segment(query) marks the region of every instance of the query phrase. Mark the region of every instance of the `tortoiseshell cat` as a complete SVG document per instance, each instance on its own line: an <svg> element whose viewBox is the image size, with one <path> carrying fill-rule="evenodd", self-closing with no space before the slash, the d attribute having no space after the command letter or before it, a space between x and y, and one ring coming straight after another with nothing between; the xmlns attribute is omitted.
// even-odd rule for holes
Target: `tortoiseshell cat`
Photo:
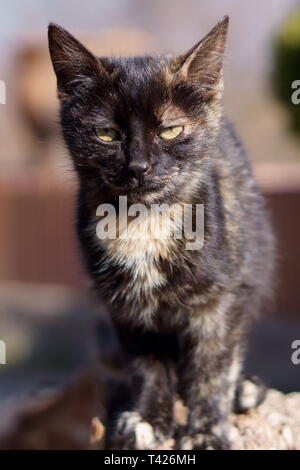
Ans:
<svg viewBox="0 0 300 470"><path fill-rule="evenodd" d="M99 297L106 301L127 362L132 386L132 406L118 417L114 431L114 440L121 449L154 448L175 434L173 412L174 399L179 395L189 409L188 424L177 445L180 449L229 449L227 418L237 399L241 398L243 386L241 372L246 330L251 319L268 304L271 291L274 251L273 238L263 200L256 187L248 159L231 126L222 113L222 69L229 17L224 17L207 36L184 55L177 56L118 58L96 57L64 29L53 24L49 28L50 53L57 78L62 130L80 183L78 205L78 234L87 268ZM129 204L140 203L148 207L152 204L205 204L204 245L200 250L187 251L184 240L172 238L153 239L150 234L149 220L145 217L141 228L143 238L113 239L99 240L96 235L96 210L100 203L112 203L118 215L118 196L127 196ZM244 408L255 406L261 395L248 395Z"/></svg>

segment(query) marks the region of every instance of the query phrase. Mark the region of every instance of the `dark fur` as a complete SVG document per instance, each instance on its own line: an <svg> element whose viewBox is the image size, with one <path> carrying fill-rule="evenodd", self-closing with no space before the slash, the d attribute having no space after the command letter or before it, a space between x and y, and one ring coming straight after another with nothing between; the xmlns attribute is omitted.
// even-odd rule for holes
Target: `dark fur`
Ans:
<svg viewBox="0 0 300 470"><path fill-rule="evenodd" d="M205 38L185 55L177 57L96 58L62 28L50 24L49 34L50 52L57 77L61 108L62 131L79 178L78 233L87 267L97 292L107 303L127 361L132 382L132 413L121 415L116 425L115 436L123 448L142 447L137 438L137 422L151 423L154 434L153 446L174 435L173 406L176 394L180 395L190 410L186 434L190 437L181 439L180 448L228 448L227 417L232 408L236 389L240 380L239 366L244 354L244 335L250 320L269 304L273 266L273 239L263 199L257 189L248 159L232 128L222 114L222 66L228 21L225 17ZM152 259L145 258L143 268L150 270L150 281L141 275L133 281L134 267L126 265L126 249L122 264L95 236L96 207L102 202L117 203L118 195L127 195L130 202L154 203L201 203L205 205L205 245L200 251L187 251L182 240L177 240L171 250ZM185 132L173 141L162 141L157 136L159 127L171 119L184 122ZM113 125L120 131L121 141L109 145L99 142L94 131L96 125L103 127ZM150 166L140 186L131 168L132 162ZM162 275L163 285L152 283L152 275Z"/></svg>

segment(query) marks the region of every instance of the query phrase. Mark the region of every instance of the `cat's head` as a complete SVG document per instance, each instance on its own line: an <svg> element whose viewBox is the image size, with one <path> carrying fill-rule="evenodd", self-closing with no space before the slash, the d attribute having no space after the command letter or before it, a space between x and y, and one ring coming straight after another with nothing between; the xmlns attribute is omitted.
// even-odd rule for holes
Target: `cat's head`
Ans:
<svg viewBox="0 0 300 470"><path fill-rule="evenodd" d="M53 24L49 25L49 48L56 76L61 107L61 122L64 137L81 181L89 187L111 196L127 195L131 200L149 202L168 200L188 200L188 195L201 181L201 173L207 154L215 144L222 108L221 101L223 84L222 68L228 23L228 17L224 17L209 34L185 54L178 56L119 58L109 57L96 57L64 29Z"/></svg>

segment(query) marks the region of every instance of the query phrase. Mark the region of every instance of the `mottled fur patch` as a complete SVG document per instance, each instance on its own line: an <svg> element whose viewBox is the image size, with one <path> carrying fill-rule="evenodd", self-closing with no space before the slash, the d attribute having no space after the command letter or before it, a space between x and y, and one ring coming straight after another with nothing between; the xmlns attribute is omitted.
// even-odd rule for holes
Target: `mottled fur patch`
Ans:
<svg viewBox="0 0 300 470"><path fill-rule="evenodd" d="M224 17L204 38L185 54L175 57L96 57L66 31L54 24L49 27L49 45L61 102L61 121L63 134L79 179L78 216L77 229L85 263L97 295L106 302L129 369L129 379L132 395L131 414L121 416L115 427L124 448L153 448L153 434L161 441L174 435L173 415L174 397L178 394L189 411L186 429L187 436L181 442L181 448L202 449L222 449L230 447L227 437L228 416L239 396L245 406L254 405L253 387L247 384L244 400L240 383L240 369L244 352L244 335L251 319L270 304L274 262L274 245L272 232L264 202L256 186L249 161L231 125L224 116L222 102L224 54L229 17ZM204 244L196 251L187 251L184 239L152 236L151 225L160 226L160 216L151 221L146 215L136 226L134 218L128 218L128 237L122 240L122 222L117 226L117 238L98 239L96 233L96 211L99 204L109 204L116 208L120 196L127 196L129 204L141 203L149 208L150 204L203 204L205 213ZM161 139L161 128L174 125L184 127L175 139ZM113 129L116 138L110 142L101 142L97 136L99 127ZM171 220L172 231L176 229L179 219L176 211Z"/></svg>

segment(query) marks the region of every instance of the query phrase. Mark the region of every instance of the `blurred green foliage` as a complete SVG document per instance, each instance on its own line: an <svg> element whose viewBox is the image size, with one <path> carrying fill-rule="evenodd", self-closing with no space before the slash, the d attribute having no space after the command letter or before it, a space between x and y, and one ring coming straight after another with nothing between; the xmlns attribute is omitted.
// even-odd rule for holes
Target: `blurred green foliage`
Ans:
<svg viewBox="0 0 300 470"><path fill-rule="evenodd" d="M274 42L274 61L273 82L275 94L286 107L290 116L291 128L300 135L300 104L297 105L293 103L291 98L294 91L292 88L292 83L296 80L300 80L300 10L297 10L284 24L280 32Z"/></svg>

